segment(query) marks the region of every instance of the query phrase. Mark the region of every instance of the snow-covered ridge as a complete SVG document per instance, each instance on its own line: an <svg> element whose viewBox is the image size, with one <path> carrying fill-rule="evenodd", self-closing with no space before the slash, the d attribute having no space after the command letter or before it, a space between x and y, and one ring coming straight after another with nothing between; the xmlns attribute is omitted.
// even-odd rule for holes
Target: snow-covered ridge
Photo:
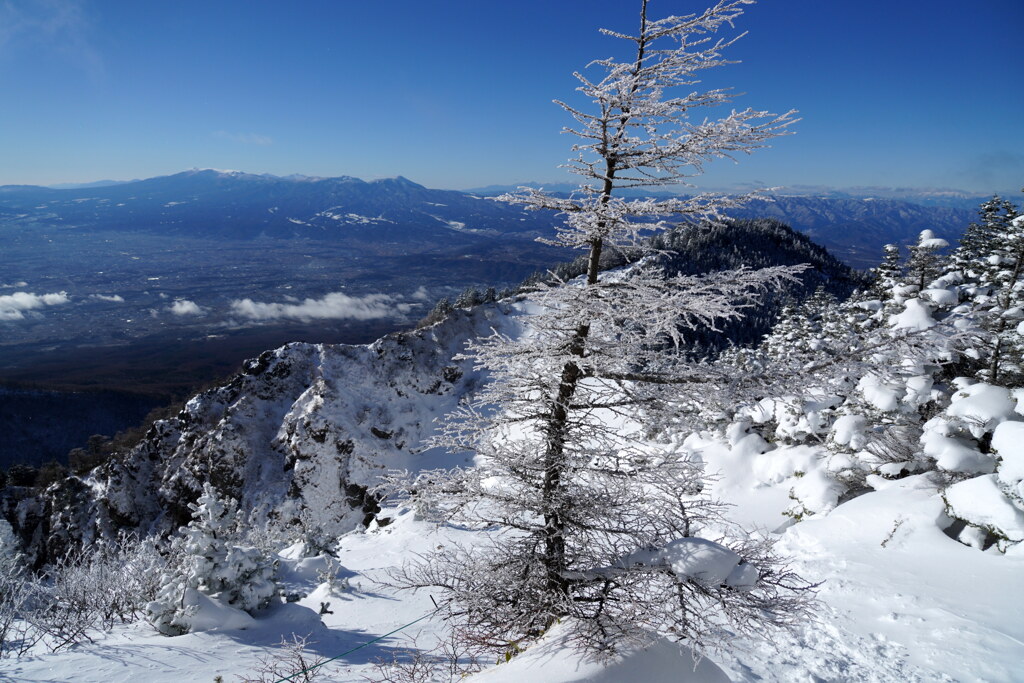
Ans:
<svg viewBox="0 0 1024 683"><path fill-rule="evenodd" d="M206 480L240 502L240 509L251 511L254 523L272 523L283 528L298 523L301 510L330 533L341 534L361 525L376 506L367 490L384 470L455 465L460 459L433 451L417 452L425 438L434 432L433 419L450 411L481 379L466 360L453 360L469 337L489 333L493 328L513 333L517 328L518 305L505 302L456 311L434 327L391 335L365 346L291 343L247 362L242 372L225 385L193 397L176 418L156 423L144 440L120 461L109 463L85 479L70 478L48 494L45 508L34 511L40 523L50 528L49 554L60 552L65 545L115 533L119 527L145 531L173 529L189 520L188 504L196 501Z"/></svg>

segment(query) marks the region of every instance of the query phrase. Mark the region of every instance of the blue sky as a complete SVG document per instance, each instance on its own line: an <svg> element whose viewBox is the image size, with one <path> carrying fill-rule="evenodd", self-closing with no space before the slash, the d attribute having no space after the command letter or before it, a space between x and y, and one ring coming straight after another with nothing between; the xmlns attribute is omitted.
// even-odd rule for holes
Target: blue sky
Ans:
<svg viewBox="0 0 1024 683"><path fill-rule="evenodd" d="M569 119L551 100L573 96L572 72L593 59L622 53L622 42L599 35L597 28L633 29L638 3L631 0L366 0L274 1L0 0L0 182L41 184L149 177L197 167L371 178L400 175L435 188L465 188L497 183L569 180L557 166L568 157L571 139L559 132ZM747 183L778 185L952 187L983 192L1016 192L1024 183L1024 3L1020 0L765 0L749 8L736 27L749 32L727 55L743 62L706 73L705 83L746 93L735 106L774 110L800 109L798 133L753 156L709 166L701 185L721 187ZM694 0L651 0L651 15L692 13L707 5Z"/></svg>

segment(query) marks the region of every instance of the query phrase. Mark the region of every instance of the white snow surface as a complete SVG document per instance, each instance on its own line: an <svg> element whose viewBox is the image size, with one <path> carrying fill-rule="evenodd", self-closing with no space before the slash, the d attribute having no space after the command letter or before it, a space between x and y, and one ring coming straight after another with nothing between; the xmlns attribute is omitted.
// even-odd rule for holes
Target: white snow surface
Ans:
<svg viewBox="0 0 1024 683"><path fill-rule="evenodd" d="M1013 421L1000 423L994 431L992 439L992 447L1000 457L998 472L1000 480L1011 486L1018 486L1024 479L1024 422Z"/></svg>
<svg viewBox="0 0 1024 683"><path fill-rule="evenodd" d="M673 443L704 463L713 496L731 505L727 516L753 531L780 539L778 549L804 578L820 583L817 619L763 639L724 636L721 648L696 665L688 649L656 638L647 648L628 649L610 662L594 662L566 647L564 624L511 661L484 670L467 681L549 683L631 681L736 682L775 681L1010 682L1024 680L1024 589L1024 543L983 552L947 537L947 499L955 509L1002 524L998 476L1015 472L1020 455L1014 400L978 385L967 387L950 409L951 418L998 425L993 444L1003 459L998 474L968 479L942 492L940 477L924 473L893 481L872 476L873 491L840 504L819 484L830 454L822 445L776 447L738 421L725 435L677 434ZM384 508L378 516L391 522L352 530L328 485L340 476L362 483L384 467L419 467L465 461L429 452L413 456L413 442L431 433L430 419L457 404L461 393L479 379L463 365L460 379L432 384L462 343L436 329L413 339L364 347L292 346L276 351L271 363L250 382L267 395L204 395L185 408L197 429L203 425L223 448L236 449L245 480L246 505L283 505L280 461L291 459L305 504L315 507L322 522L335 522L341 535L337 560L346 588L318 582L328 558L304 558L295 546L282 552L280 578L289 592L305 596L295 603L277 603L249 621L207 598L198 613L203 631L172 638L159 635L145 622L127 625L63 652L34 651L24 658L0 660L0 681L47 681L176 683L256 676L261 657L274 653L283 637L308 636L310 652L329 658L371 643L323 666L321 681L361 681L374 676L374 661L430 647L444 634L445 623L431 616L376 642L372 641L433 612L429 592L397 592L379 582L387 571L417 554L456 542L468 546L486 543L491 533L429 523L404 508ZM756 569L713 541L682 539L657 553L680 573L710 582L749 586ZM784 515L794 491L818 490L820 509L797 522ZM286 361L292 365L281 381L295 384L288 395L272 396L262 379ZM489 313L485 319L463 321L480 334L494 327L514 335L518 324ZM424 362L419 343L441 343L444 348L425 374L410 365ZM348 454L339 458L339 434L359 435L373 427L386 436L352 436ZM856 419L845 422L835 435L852 444L858 428ZM387 349L382 378L373 377L373 358ZM137 481L161 481L143 471Z"/></svg>
<svg viewBox="0 0 1024 683"><path fill-rule="evenodd" d="M734 638L695 669L690 651L664 641L624 654L607 665L592 661L565 647L558 630L518 657L468 679L490 683L529 681L545 683L632 681L735 682L774 681L1019 681L1024 654L1024 593L1018 589L1024 570L1024 553L1018 545L1004 555L972 549L947 537L940 527L948 521L936 484L927 474L895 481L835 508L831 513L806 519L780 532L782 550L806 578L820 582L818 621L801 624L793 634L773 634L771 641ZM385 509L392 523L344 535L338 555L351 589L331 595L326 584L316 585L315 570L324 566L324 559L283 560L288 587L309 593L296 604L278 604L259 616L247 629L223 627L173 638L160 636L144 623L122 627L90 644L55 654L41 653L0 663L6 681L79 681L85 683L210 681L215 676L254 675L260 659L291 634L309 635L311 652L331 658L432 612L428 593L395 592L372 581L413 554L448 543L484 542L483 534L418 521L408 509ZM755 483L740 456L720 442L695 438L687 441L718 475L715 494L735 506L733 517L771 526L782 521L790 478L775 486ZM430 618L324 666L323 681L360 681L373 674L374 661L414 647L427 648L440 636L444 624ZM332 614L318 615L320 602L329 602ZM779 449L770 453L788 459L787 449Z"/></svg>
<svg viewBox="0 0 1024 683"><path fill-rule="evenodd" d="M1016 542L1024 541L1024 512L1006 496L1002 494L996 475L985 475L959 482L949 487L944 495L952 515L973 525L996 530L1011 541Z"/></svg>
<svg viewBox="0 0 1024 683"><path fill-rule="evenodd" d="M919 298L914 298L906 300L904 311L891 317L890 322L890 327L912 330L923 330L931 328L937 324L932 315L932 308Z"/></svg>

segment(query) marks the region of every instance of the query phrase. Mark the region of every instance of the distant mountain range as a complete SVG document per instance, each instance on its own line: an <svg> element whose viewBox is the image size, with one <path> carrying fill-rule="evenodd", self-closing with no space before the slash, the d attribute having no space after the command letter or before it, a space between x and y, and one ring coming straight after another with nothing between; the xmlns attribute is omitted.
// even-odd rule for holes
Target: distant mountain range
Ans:
<svg viewBox="0 0 1024 683"><path fill-rule="evenodd" d="M0 186L0 210L56 226L118 231L129 230L187 237L309 239L368 239L376 241L435 240L452 241L455 233L486 235L509 233L530 236L550 231L555 218L461 192L429 189L400 177L367 182L353 177L321 178L294 176L286 178L206 169L114 185L60 189L31 186Z"/></svg>
<svg viewBox="0 0 1024 683"><path fill-rule="evenodd" d="M841 188L818 186L797 185L777 187L765 190L766 194L782 197L806 197L836 199L887 199L904 201L925 206L974 209L982 202L991 197L993 193L980 193L948 188L915 188L872 186ZM576 185L569 183L544 183L533 181L527 181L522 183L509 185L492 185L464 190L469 193L485 196L494 196L515 191L520 187L542 188L551 193L570 193L576 189ZM754 188L710 188L705 191L734 195ZM652 193L645 193L639 190L626 190L624 194L640 195L671 196L677 193L661 191ZM1015 192L1005 192L1005 196L1012 196Z"/></svg>
<svg viewBox="0 0 1024 683"><path fill-rule="evenodd" d="M315 240L354 245L374 253L405 253L433 249L494 248L494 238L520 240L550 234L559 219L550 213L530 211L486 198L511 190L514 186L491 186L472 192L429 189L400 176L367 182L353 177L321 178L297 175L284 177L207 169L131 182L59 189L34 186L0 186L0 221L28 221L58 228L149 233L170 236L246 240L265 238ZM926 228L955 241L974 217L974 209L984 198L954 191L919 191L865 188L856 191L890 196L855 196L822 187L827 196L772 194L732 213L739 218L772 217L808 235L854 267L869 267L878 261L885 243L910 244ZM556 184L545 188L558 194L572 189L570 185ZM916 201L891 195L913 195Z"/></svg>

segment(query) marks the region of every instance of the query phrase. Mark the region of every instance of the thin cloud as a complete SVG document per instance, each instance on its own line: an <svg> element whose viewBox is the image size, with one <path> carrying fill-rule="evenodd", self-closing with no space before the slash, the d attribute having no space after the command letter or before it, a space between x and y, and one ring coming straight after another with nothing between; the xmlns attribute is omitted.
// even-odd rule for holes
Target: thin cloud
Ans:
<svg viewBox="0 0 1024 683"><path fill-rule="evenodd" d="M298 303L267 303L254 301L249 298L231 301L231 310L234 315L254 321L269 321L281 319L293 319L303 321L330 319L347 319L364 320L385 318L406 313L412 308L409 304L395 302L391 296L380 294L371 294L361 297L353 297L340 292L326 294L321 300L308 298Z"/></svg>
<svg viewBox="0 0 1024 683"><path fill-rule="evenodd" d="M87 72L91 77L96 78L104 73L103 60L92 39L92 22L81 0L28 0L20 3L0 1L0 51L5 51L20 44L63 53L71 63Z"/></svg>
<svg viewBox="0 0 1024 683"><path fill-rule="evenodd" d="M1024 154L1015 151L1005 150L997 150L979 154L970 159L960 172L961 181L965 179L980 188L986 188L990 191L1013 189L1020 186L1019 178L1024 171Z"/></svg>
<svg viewBox="0 0 1024 683"><path fill-rule="evenodd" d="M109 302L124 303L124 298L119 295L112 295L94 294L89 297L101 301Z"/></svg>
<svg viewBox="0 0 1024 683"><path fill-rule="evenodd" d="M17 292L13 294L0 296L0 321L23 320L25 311L41 308L45 306L50 306L64 304L70 302L66 292L62 292L39 295L27 292Z"/></svg>
<svg viewBox="0 0 1024 683"><path fill-rule="evenodd" d="M214 137L242 144L262 146L268 146L273 144L273 139L269 136L253 133L234 133L221 130L213 133Z"/></svg>
<svg viewBox="0 0 1024 683"><path fill-rule="evenodd" d="M203 315L206 311L194 302L186 299L179 299L174 301L172 305L168 309L172 314L180 316L191 315Z"/></svg>

